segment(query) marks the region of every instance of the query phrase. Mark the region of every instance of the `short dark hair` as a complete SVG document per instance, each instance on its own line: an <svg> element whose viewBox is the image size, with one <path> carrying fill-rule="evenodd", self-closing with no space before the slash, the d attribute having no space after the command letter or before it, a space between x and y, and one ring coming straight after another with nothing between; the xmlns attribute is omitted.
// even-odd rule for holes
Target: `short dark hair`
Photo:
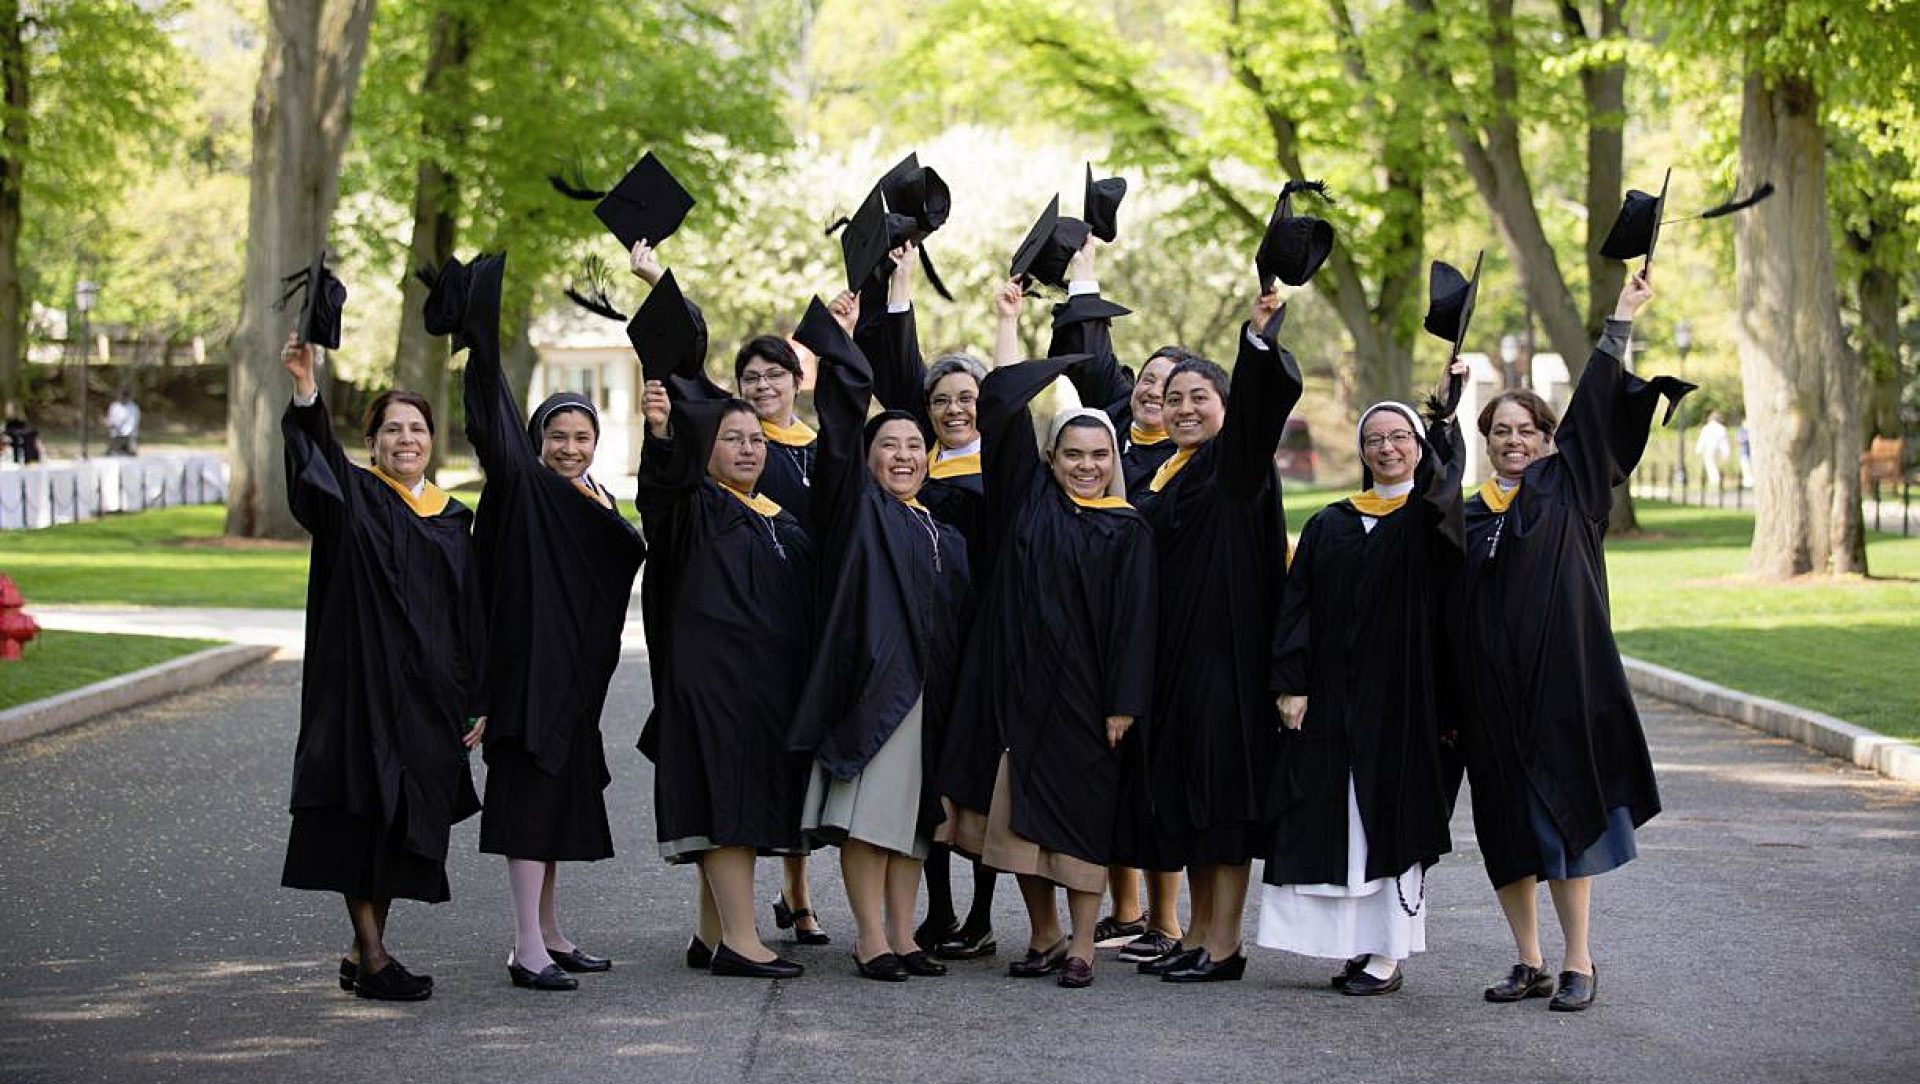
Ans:
<svg viewBox="0 0 1920 1084"><path fill-rule="evenodd" d="M1166 379L1168 385L1178 376L1187 373L1199 375L1212 384L1217 394L1224 400L1230 395L1230 380L1227 373L1217 364L1202 357L1190 355L1177 363Z"/></svg>
<svg viewBox="0 0 1920 1084"><path fill-rule="evenodd" d="M1160 347L1151 353L1142 363L1142 370L1155 359L1166 358L1173 362L1176 366L1188 360L1206 360L1200 356L1178 345L1168 344Z"/></svg>
<svg viewBox="0 0 1920 1084"><path fill-rule="evenodd" d="M1533 390L1522 388L1503 391L1485 404L1477 419L1478 430L1484 438L1489 436L1495 412L1502 404L1511 403L1518 405L1528 413L1535 426L1548 436L1552 436L1557 426L1557 418L1551 405Z"/></svg>
<svg viewBox="0 0 1920 1084"><path fill-rule="evenodd" d="M734 373L737 384L747 365L753 360L762 360L774 363L793 375L797 384L802 377L802 367L797 355L787 340L777 335L761 335L749 340L737 352L734 364Z"/></svg>
<svg viewBox="0 0 1920 1084"><path fill-rule="evenodd" d="M432 407L426 398L418 393L403 389L390 389L377 395L367 409L364 420L364 435L368 438L373 438L384 423L386 410L393 404L410 405L417 409L424 419L431 436L436 432Z"/></svg>

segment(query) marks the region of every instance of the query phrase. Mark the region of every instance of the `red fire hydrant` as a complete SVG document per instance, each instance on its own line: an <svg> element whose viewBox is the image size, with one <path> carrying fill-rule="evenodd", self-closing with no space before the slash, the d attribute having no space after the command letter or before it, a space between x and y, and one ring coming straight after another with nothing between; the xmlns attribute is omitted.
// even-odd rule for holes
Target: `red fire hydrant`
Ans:
<svg viewBox="0 0 1920 1084"><path fill-rule="evenodd" d="M40 629L36 622L22 610L24 600L15 583L6 575L0 573L0 661L13 661L22 659L22 645L38 636Z"/></svg>

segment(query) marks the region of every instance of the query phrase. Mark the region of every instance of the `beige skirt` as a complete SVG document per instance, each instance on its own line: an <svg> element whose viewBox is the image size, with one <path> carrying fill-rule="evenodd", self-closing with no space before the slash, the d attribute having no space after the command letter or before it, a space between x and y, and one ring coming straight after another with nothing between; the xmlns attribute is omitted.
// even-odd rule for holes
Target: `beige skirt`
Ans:
<svg viewBox="0 0 1920 1084"><path fill-rule="evenodd" d="M803 806L802 832L814 843L839 846L852 839L915 859L926 858L930 839L919 834L918 825L922 783L923 702L918 700L859 775L850 780L833 779L816 760Z"/></svg>
<svg viewBox="0 0 1920 1084"><path fill-rule="evenodd" d="M966 855L978 857L986 866L1018 875L1039 876L1071 891L1103 893L1107 886L1107 869L1082 859L1048 850L1016 834L1011 827L1011 804L1008 754L1000 755L989 811L983 816L979 812L958 807L944 800L947 817L936 840Z"/></svg>

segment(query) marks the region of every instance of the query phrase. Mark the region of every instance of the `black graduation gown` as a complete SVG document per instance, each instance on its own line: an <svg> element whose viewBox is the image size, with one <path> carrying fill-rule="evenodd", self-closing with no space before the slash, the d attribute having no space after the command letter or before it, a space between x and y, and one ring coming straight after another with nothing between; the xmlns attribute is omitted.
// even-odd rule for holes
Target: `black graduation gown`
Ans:
<svg viewBox="0 0 1920 1084"><path fill-rule="evenodd" d="M927 406L926 367L919 344L915 314L911 309L901 313L888 313L860 328L857 342L873 368L873 394L883 408L905 411L915 417L928 441L930 466L940 447ZM980 472L926 480L918 497L936 519L957 529L966 541L971 577L976 593L988 582L992 569L991 532L988 528L984 479Z"/></svg>
<svg viewBox="0 0 1920 1084"><path fill-rule="evenodd" d="M1104 411L1115 426L1120 442L1125 483L1130 496L1145 492L1154 474L1178 450L1170 438L1151 444L1137 444L1130 438L1133 421L1131 406L1133 382L1118 361L1111 343L1111 319L1122 310L1094 294L1081 294L1055 307L1053 314L1053 337L1048 356L1087 353L1090 358L1067 374L1085 406Z"/></svg>
<svg viewBox="0 0 1920 1084"><path fill-rule="evenodd" d="M811 489L810 478L818 450L818 438L804 445L787 445L769 438L766 461L757 491L771 499L794 518L796 525L805 530L809 525L811 514Z"/></svg>
<svg viewBox="0 0 1920 1084"><path fill-rule="evenodd" d="M649 649L662 648L667 665L654 674L655 806L658 839L663 843L703 838L717 846L747 846L764 853L801 851L801 808L808 777L808 759L785 748L791 713L805 679L812 637L811 603L814 575L812 544L792 514L763 517L705 474L720 413L717 404L675 404L671 440L644 439L637 501L649 546L648 579L661 594L661 609L646 614Z"/></svg>
<svg viewBox="0 0 1920 1084"><path fill-rule="evenodd" d="M817 612L823 616L808 679L796 713L788 747L810 753L835 779L854 779L894 732L917 700L922 702L924 780L920 830L928 833L942 818L933 782L958 670L960 613L969 585L965 542L955 529L891 496L873 480L866 466L862 432L872 391L872 374L865 356L815 299L794 336L822 359L815 400L821 424L820 450L815 469L814 537L820 572Z"/></svg>
<svg viewBox="0 0 1920 1084"><path fill-rule="evenodd" d="M968 725L951 727L941 770L972 788L968 794L942 791L957 804L986 814L1001 752L1007 752L1012 831L1048 850L1105 866L1115 859L1115 829L1121 810L1123 752L1108 745L1105 719L1124 714L1137 720L1123 746L1139 740L1152 697L1157 596L1151 530L1136 509L1083 509L1061 490L1036 448L1028 403L1069 366L1065 361L1032 361L996 369L985 381L980 408L990 523L1002 561L986 589L969 640L954 714Z"/></svg>
<svg viewBox="0 0 1920 1084"><path fill-rule="evenodd" d="M1660 802L1645 737L1612 633L1603 546L1614 484L1632 472L1645 448L1654 410L1663 395L1674 404L1693 387L1667 376L1645 381L1624 369L1620 355L1630 326L1609 320L1607 332L1590 358L1555 435L1556 452L1528 466L1518 493L1505 514L1494 514L1477 495L1466 503L1467 557L1463 586L1464 630L1471 675L1463 730L1476 831L1489 876L1496 888L1543 871L1529 813L1528 788L1543 802L1571 854L1584 850L1603 834L1609 810L1625 806L1637 827L1659 812Z"/></svg>
<svg viewBox="0 0 1920 1084"><path fill-rule="evenodd" d="M299 731L289 808L296 819L281 882L288 887L337 891L356 898L411 898L435 903L450 898L444 869L450 826L479 810L463 739L468 717L484 714L476 666L483 652L477 576L470 535L473 513L454 500L435 516L421 517L381 477L349 463L332 430L324 403L289 407L282 419L289 498L295 517L312 535Z"/></svg>
<svg viewBox="0 0 1920 1084"><path fill-rule="evenodd" d="M1145 745L1147 793L1159 839L1141 841L1130 859L1148 868L1241 864L1265 852L1260 826L1279 722L1269 689L1274 622L1284 569L1286 545L1271 459L1288 415L1301 394L1302 381L1292 355L1273 341L1263 351L1250 343L1243 328L1223 427L1161 492L1143 498L1143 510L1155 532L1160 590L1155 696Z"/></svg>
<svg viewBox="0 0 1920 1084"><path fill-rule="evenodd" d="M476 521L475 542L483 570L490 634L486 699L491 711L485 746L488 774L479 848L484 852L534 860L598 860L614 853L602 792L610 781L599 725L608 686L619 660L620 642L634 577L646 553L639 534L626 520L541 464L500 366L498 330L499 269L477 261L463 331L471 345L464 375L465 430L487 478Z"/></svg>
<svg viewBox="0 0 1920 1084"><path fill-rule="evenodd" d="M1439 744L1440 731L1454 727L1440 676L1449 663L1443 615L1462 561L1461 476L1464 457L1453 422L1438 423L1424 445L1411 493L1403 507L1378 519L1370 533L1351 500L1332 504L1308 520L1287 573L1275 638L1273 692L1309 697L1302 730L1281 730L1269 809L1273 828L1263 879L1270 884L1343 884L1347 878L1348 778L1352 778L1368 849L1366 880L1397 876L1417 862L1427 867L1450 849L1447 800Z"/></svg>

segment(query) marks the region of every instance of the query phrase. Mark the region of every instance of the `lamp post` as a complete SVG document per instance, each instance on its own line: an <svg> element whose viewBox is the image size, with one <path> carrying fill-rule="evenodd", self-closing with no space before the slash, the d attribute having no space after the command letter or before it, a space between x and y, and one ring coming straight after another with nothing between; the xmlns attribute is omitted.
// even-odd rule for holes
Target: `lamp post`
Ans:
<svg viewBox="0 0 1920 1084"><path fill-rule="evenodd" d="M79 316L79 338L81 349L81 381L79 399L80 421L80 459L89 458L90 424L90 409L88 401L89 369L91 347L89 315L98 297L99 287L92 281L83 279L75 285L75 303Z"/></svg>
<svg viewBox="0 0 1920 1084"><path fill-rule="evenodd" d="M1688 479L1686 460L1686 413L1681 409L1676 433L1677 445L1677 463L1676 476L1680 491L1680 498L1683 503ZM1678 376L1684 380L1686 360L1692 345L1691 325L1683 320L1674 327L1674 343L1679 359Z"/></svg>
<svg viewBox="0 0 1920 1084"><path fill-rule="evenodd" d="M1518 366L1521 350L1521 342L1519 336L1513 333L1507 333L1502 336L1499 343L1499 354L1502 362L1504 386L1509 389L1520 386Z"/></svg>

